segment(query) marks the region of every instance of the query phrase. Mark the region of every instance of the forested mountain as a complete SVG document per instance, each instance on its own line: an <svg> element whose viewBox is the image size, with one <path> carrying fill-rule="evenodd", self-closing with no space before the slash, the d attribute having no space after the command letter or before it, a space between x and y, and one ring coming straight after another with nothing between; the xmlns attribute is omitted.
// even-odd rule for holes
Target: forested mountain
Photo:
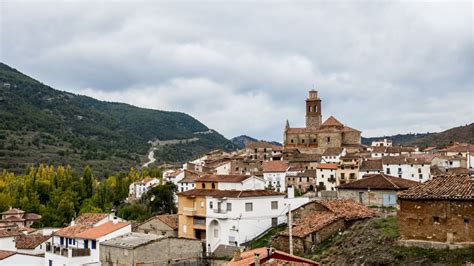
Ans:
<svg viewBox="0 0 474 266"><path fill-rule="evenodd" d="M429 133L407 134L401 134L390 136L379 137L363 138L362 139L363 144L370 145L373 140L381 139L386 138L392 140L394 144L399 145L414 145L422 147L435 146L443 146L449 144L454 141L469 143L474 143L474 123L463 126L452 128L442 132L436 133Z"/></svg>
<svg viewBox="0 0 474 266"><path fill-rule="evenodd" d="M219 133L210 130L196 119L184 113L163 111L140 108L126 104L100 101L93 98L56 90L35 80L0 62L0 169L23 171L28 166L42 163L56 165L69 164L74 168L81 169L86 165L91 165L96 174L103 175L129 169L133 166L138 166L145 162L147 153L150 148L149 140L158 139L162 140L199 138L198 141L167 146L154 152L158 162L181 162L216 148L231 149L235 146ZM208 132L200 135L199 132Z"/></svg>

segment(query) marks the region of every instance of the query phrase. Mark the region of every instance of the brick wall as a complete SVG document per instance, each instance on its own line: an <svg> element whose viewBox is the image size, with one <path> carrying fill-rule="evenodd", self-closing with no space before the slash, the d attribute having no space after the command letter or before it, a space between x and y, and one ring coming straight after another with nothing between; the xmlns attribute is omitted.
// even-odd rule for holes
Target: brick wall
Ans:
<svg viewBox="0 0 474 266"><path fill-rule="evenodd" d="M455 243L460 242L474 242L474 201L420 201L399 199L400 209L397 214L398 220L399 231L401 239L409 239L420 240Z"/></svg>

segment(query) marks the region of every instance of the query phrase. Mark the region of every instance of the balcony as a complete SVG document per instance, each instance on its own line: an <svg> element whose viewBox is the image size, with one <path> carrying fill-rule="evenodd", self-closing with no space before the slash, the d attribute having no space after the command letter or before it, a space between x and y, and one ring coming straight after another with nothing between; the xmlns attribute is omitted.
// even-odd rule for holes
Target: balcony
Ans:
<svg viewBox="0 0 474 266"><path fill-rule="evenodd" d="M183 207L183 211L184 215L192 216L196 215L197 211L195 208L185 207Z"/></svg>
<svg viewBox="0 0 474 266"><path fill-rule="evenodd" d="M332 177L330 177L329 179L328 177L328 182L333 183L333 185L336 181L336 178Z"/></svg>
<svg viewBox="0 0 474 266"><path fill-rule="evenodd" d="M317 191L325 191L326 190L326 186L322 185L323 186L320 185L318 186L316 186Z"/></svg>
<svg viewBox="0 0 474 266"><path fill-rule="evenodd" d="M221 209L213 209L213 213L226 214L227 212L227 210Z"/></svg>
<svg viewBox="0 0 474 266"><path fill-rule="evenodd" d="M84 249L69 247L69 248L58 246L50 246L46 245L46 252L52 253L58 255L65 257L81 257L90 256L91 254L91 250L89 249Z"/></svg>

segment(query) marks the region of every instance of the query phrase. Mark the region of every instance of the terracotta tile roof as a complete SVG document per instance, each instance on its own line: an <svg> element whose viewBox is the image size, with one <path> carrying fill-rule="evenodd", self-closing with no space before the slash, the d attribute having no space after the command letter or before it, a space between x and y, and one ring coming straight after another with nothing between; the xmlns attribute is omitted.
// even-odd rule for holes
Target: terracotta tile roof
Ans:
<svg viewBox="0 0 474 266"><path fill-rule="evenodd" d="M177 230L178 228L178 215L176 214L172 215L161 215L155 216L155 217L167 225L174 230Z"/></svg>
<svg viewBox="0 0 474 266"><path fill-rule="evenodd" d="M385 175L386 174L373 174L371 175L365 175L363 179L361 179L348 183L337 186L338 189L361 189L382 190L404 190L417 185L421 183L417 182L397 177Z"/></svg>
<svg viewBox="0 0 474 266"><path fill-rule="evenodd" d="M467 152L468 149L470 150L471 153L474 153L474 144L461 144L457 144L459 145L455 145L439 150L441 152ZM469 145L469 149L468 147L468 146Z"/></svg>
<svg viewBox="0 0 474 266"><path fill-rule="evenodd" d="M304 266L309 265L314 266L319 265L317 262L304 258L289 254L285 252L278 250L272 249L271 252L270 258L268 258L269 251L267 247L258 248L242 252L240 255L240 260L235 261L234 257L226 266L245 266L252 265L255 260L255 254L259 254L260 262L261 265L270 265L274 266L279 265L293 265Z"/></svg>
<svg viewBox="0 0 474 266"><path fill-rule="evenodd" d="M15 247L18 249L34 249L39 245L43 243L48 240L51 236L35 235L28 235L24 236L18 236L16 239L15 243Z"/></svg>
<svg viewBox="0 0 474 266"><path fill-rule="evenodd" d="M115 223L111 221L95 227L90 228L75 235L75 237L79 238L88 239L97 239L104 236L109 234L115 231L130 225L128 222L119 222Z"/></svg>
<svg viewBox="0 0 474 266"><path fill-rule="evenodd" d="M282 196L286 194L277 192L270 190L227 190L205 189L195 189L182 192L176 194L182 196L190 197L201 196L209 196L217 198L227 197L230 198L237 198L254 197L277 196Z"/></svg>
<svg viewBox="0 0 474 266"><path fill-rule="evenodd" d="M83 213L74 220L74 224L77 225L90 225L90 226L94 225L100 221L104 219L109 215L105 213Z"/></svg>
<svg viewBox="0 0 474 266"><path fill-rule="evenodd" d="M383 167L382 160L380 159L378 160L368 160L362 161L359 171L383 171Z"/></svg>
<svg viewBox="0 0 474 266"><path fill-rule="evenodd" d="M293 236L302 238L306 236L311 233L316 232L327 226L332 223L342 218L342 217L332 212L328 211L317 211L308 214L300 219L296 220L292 229ZM288 237L289 233L288 229L286 229L280 233L280 234Z"/></svg>
<svg viewBox="0 0 474 266"><path fill-rule="evenodd" d="M66 237L70 238L74 238L77 234L81 233L91 228L93 226L89 225L73 225L75 226L70 226L60 229L57 231L53 233L53 235L58 236Z"/></svg>
<svg viewBox="0 0 474 266"><path fill-rule="evenodd" d="M19 231L15 230L8 230L2 229L4 230L0 230L0 238L9 237L13 237L21 235L21 233Z"/></svg>
<svg viewBox="0 0 474 266"><path fill-rule="evenodd" d="M343 124L334 117L332 116L330 116L326 121L321 124L321 126L344 126Z"/></svg>
<svg viewBox="0 0 474 266"><path fill-rule="evenodd" d="M335 169L333 170L337 169L337 164L333 163L320 163L317 168L320 169Z"/></svg>
<svg viewBox="0 0 474 266"><path fill-rule="evenodd" d="M416 150L416 148L412 147L397 146L393 146L391 147L387 147L386 152L389 153L394 153L409 152L407 153L415 152Z"/></svg>
<svg viewBox="0 0 474 266"><path fill-rule="evenodd" d="M274 144L270 143L266 141L248 141L247 143L246 141L245 147L250 149L261 148L268 148L273 150L274 149L281 149L281 147Z"/></svg>
<svg viewBox="0 0 474 266"><path fill-rule="evenodd" d="M14 216L10 216L6 218L0 220L0 223L5 222L21 222L25 221L25 219L18 217Z"/></svg>
<svg viewBox="0 0 474 266"><path fill-rule="evenodd" d="M14 214L20 214L25 213L24 211L16 208L11 208L13 209L10 209L4 212L0 213L1 215Z"/></svg>
<svg viewBox="0 0 474 266"><path fill-rule="evenodd" d="M288 168L288 161L280 160L281 161L275 160L277 161L264 161L262 165L263 169L263 172L286 172Z"/></svg>
<svg viewBox="0 0 474 266"><path fill-rule="evenodd" d="M351 220L368 218L376 216L376 212L350 199L340 199L336 200L324 200L319 203L330 211L342 217L347 221L351 221Z"/></svg>
<svg viewBox="0 0 474 266"><path fill-rule="evenodd" d="M209 174L205 174L196 180L196 182L211 182L230 183L239 183L251 177L250 175L221 175Z"/></svg>
<svg viewBox="0 0 474 266"><path fill-rule="evenodd" d="M395 164L399 165L406 164L431 164L431 161L428 156L427 158L423 157L415 157L397 156L386 156L382 157L382 163L385 164Z"/></svg>
<svg viewBox="0 0 474 266"><path fill-rule="evenodd" d="M413 187L405 191L398 193L398 198L403 199L428 200L474 200L474 179L469 177L468 175L449 175L445 176L437 176L430 180L415 187Z"/></svg>
<svg viewBox="0 0 474 266"><path fill-rule="evenodd" d="M320 162L321 160L321 155L319 154L299 154L295 156L294 156L289 159L290 162Z"/></svg>
<svg viewBox="0 0 474 266"><path fill-rule="evenodd" d="M16 252L3 250L0 250L0 260L6 259L7 258L15 254L16 254Z"/></svg>
<svg viewBox="0 0 474 266"><path fill-rule="evenodd" d="M371 147L372 150L371 153L385 153L387 148L388 147L382 146L374 146L376 147Z"/></svg>
<svg viewBox="0 0 474 266"><path fill-rule="evenodd" d="M330 147L326 149L322 155L323 156L335 156L339 155L343 152L343 148L341 147Z"/></svg>
<svg viewBox="0 0 474 266"><path fill-rule="evenodd" d="M42 216L35 213L26 213L27 214L24 214L23 218L26 220L30 220L28 221L35 220L39 220L43 217Z"/></svg>

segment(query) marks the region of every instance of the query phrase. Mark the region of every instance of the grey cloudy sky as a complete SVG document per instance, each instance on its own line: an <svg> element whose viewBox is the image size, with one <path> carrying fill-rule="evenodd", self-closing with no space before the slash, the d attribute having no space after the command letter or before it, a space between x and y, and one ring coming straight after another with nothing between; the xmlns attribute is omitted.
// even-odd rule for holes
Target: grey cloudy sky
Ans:
<svg viewBox="0 0 474 266"><path fill-rule="evenodd" d="M281 141L283 128L287 117L292 126L304 126L304 102L308 90L315 86L323 100L323 119L333 115L347 125L362 130L364 136L416 132L437 131L474 122L474 51L473 2L389 2L383 1L359 2L300 2L296 3L246 2L161 2L143 1L123 2L53 1L0 1L0 60L55 88L110 101L125 102L142 107L186 112L227 137L246 134L259 138Z"/></svg>

